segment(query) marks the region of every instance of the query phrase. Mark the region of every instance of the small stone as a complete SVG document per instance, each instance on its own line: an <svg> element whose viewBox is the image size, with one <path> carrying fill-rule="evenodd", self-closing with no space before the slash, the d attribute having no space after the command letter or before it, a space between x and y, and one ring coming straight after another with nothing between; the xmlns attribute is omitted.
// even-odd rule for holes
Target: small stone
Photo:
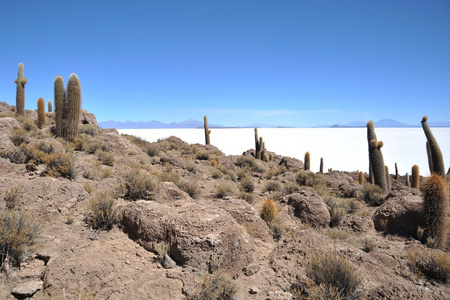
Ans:
<svg viewBox="0 0 450 300"><path fill-rule="evenodd" d="M254 287L252 287L251 289L250 287L249 293L253 295L253 294L257 294L259 291L259 289Z"/></svg>
<svg viewBox="0 0 450 300"><path fill-rule="evenodd" d="M34 295L38 290L42 289L43 283L42 281L31 281L18 285L12 289L12 293L14 296L23 297L30 297Z"/></svg>
<svg viewBox="0 0 450 300"><path fill-rule="evenodd" d="M165 254L163 260L162 259L162 264L163 268L167 269L171 269L175 267L176 265L175 261L171 258L170 257L169 255Z"/></svg>

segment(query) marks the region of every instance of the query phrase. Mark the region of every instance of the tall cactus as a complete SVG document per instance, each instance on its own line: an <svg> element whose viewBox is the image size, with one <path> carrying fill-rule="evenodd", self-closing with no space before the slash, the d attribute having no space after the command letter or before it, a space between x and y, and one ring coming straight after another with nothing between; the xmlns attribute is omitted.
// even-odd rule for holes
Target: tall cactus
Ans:
<svg viewBox="0 0 450 300"><path fill-rule="evenodd" d="M442 153L438 144L429 126L427 121L428 117L424 116L421 122L425 135L427 139L427 150L430 169L430 173L435 173L440 176L445 177L445 170L443 158Z"/></svg>
<svg viewBox="0 0 450 300"><path fill-rule="evenodd" d="M51 112L53 112L53 108L52 101L50 100L48 100L48 110L49 114Z"/></svg>
<svg viewBox="0 0 450 300"><path fill-rule="evenodd" d="M210 145L210 136L211 130L209 130L208 121L208 119L206 115L204 117L204 123L205 139L205 145Z"/></svg>
<svg viewBox="0 0 450 300"><path fill-rule="evenodd" d="M447 214L448 196L448 187L446 182L440 175L433 173L424 183L423 187L424 193L424 200L423 207L425 223L425 236L432 239L434 246L444 249L447 237L447 222L446 218Z"/></svg>
<svg viewBox="0 0 450 300"><path fill-rule="evenodd" d="M304 162L304 169L309 171L310 169L310 153L308 152L305 153Z"/></svg>
<svg viewBox="0 0 450 300"><path fill-rule="evenodd" d="M321 157L320 162L319 170L320 174L323 174L324 173L323 169L324 165L323 157Z"/></svg>
<svg viewBox="0 0 450 300"><path fill-rule="evenodd" d="M14 80L17 86L16 91L16 111L18 115L25 115L25 85L27 82L27 78L23 78L24 65L21 63L19 63L18 68L18 74L17 79Z"/></svg>
<svg viewBox="0 0 450 300"><path fill-rule="evenodd" d="M261 146L258 135L258 131L257 128L254 128L255 134L255 158L257 159L261 159Z"/></svg>
<svg viewBox="0 0 450 300"><path fill-rule="evenodd" d="M39 129L41 129L45 126L46 120L45 107L45 103L43 98L39 98L37 102L37 107L38 109L37 114L38 112L38 118L37 125Z"/></svg>
<svg viewBox="0 0 450 300"><path fill-rule="evenodd" d="M377 140L377 137L375 133L375 126L372 120L367 123L367 138L369 146L369 177L370 183L375 184L374 175L373 175L371 163L370 158L370 141L374 139Z"/></svg>
<svg viewBox="0 0 450 300"><path fill-rule="evenodd" d="M55 116L56 136L59 137L63 137L63 129L64 109L66 100L64 82L63 77L59 75L55 77L54 84L54 90L55 112Z"/></svg>
<svg viewBox="0 0 450 300"><path fill-rule="evenodd" d="M411 187L418 189L420 188L420 181L419 166L417 165L413 165L411 175L412 173L411 180Z"/></svg>
<svg viewBox="0 0 450 300"><path fill-rule="evenodd" d="M389 193L386 179L384 162L383 157L381 150L383 146L383 141L377 141L376 139L372 139L369 144L369 159L373 176L374 178L374 183L380 187L385 195Z"/></svg>
<svg viewBox="0 0 450 300"><path fill-rule="evenodd" d="M386 181L388 192L392 191L391 190L391 180L388 166L385 165L385 171Z"/></svg>
<svg viewBox="0 0 450 300"><path fill-rule="evenodd" d="M80 117L81 105L81 87L80 82L76 74L72 73L69 78L67 86L67 91L65 107L64 111L66 112L63 121L63 130L64 138L69 141L73 141L78 135L79 121Z"/></svg>

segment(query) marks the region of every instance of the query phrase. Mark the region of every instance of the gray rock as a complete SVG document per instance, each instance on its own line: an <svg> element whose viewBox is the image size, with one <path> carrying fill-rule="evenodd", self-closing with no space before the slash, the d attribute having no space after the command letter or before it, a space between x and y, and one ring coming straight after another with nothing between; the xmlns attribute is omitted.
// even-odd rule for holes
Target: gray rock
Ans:
<svg viewBox="0 0 450 300"><path fill-rule="evenodd" d="M37 291L42 289L43 285L43 281L28 281L30 282L23 283L18 285L12 289L12 293L14 296L23 297L30 297L34 295Z"/></svg>
<svg viewBox="0 0 450 300"><path fill-rule="evenodd" d="M163 258L162 263L163 268L167 269L171 269L175 267L176 267L176 262L167 254L165 254Z"/></svg>
<svg viewBox="0 0 450 300"><path fill-rule="evenodd" d="M317 226L325 226L329 225L330 221L330 214L328 210L327 206L321 197L315 192L311 190L303 190L298 193L295 193L287 196L287 204L292 206L294 209L294 215L302 221L307 223L314 227Z"/></svg>

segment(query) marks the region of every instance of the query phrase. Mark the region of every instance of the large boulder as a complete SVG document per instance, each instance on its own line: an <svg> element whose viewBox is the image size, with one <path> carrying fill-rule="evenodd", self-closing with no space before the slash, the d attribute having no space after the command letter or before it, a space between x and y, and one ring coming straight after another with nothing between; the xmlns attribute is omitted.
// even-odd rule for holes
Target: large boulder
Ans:
<svg viewBox="0 0 450 300"><path fill-rule="evenodd" d="M254 247L253 243L246 239L243 235L240 227L229 213L222 209L199 204L192 202L184 202L177 206L170 206L151 201L137 201L122 207L119 213L119 222L121 227L127 235L149 251L155 251L155 245L166 240L170 245L169 256L179 265L189 266L207 271L211 264L219 263L220 267L234 276L252 261L252 255Z"/></svg>
<svg viewBox="0 0 450 300"><path fill-rule="evenodd" d="M329 225L331 218L327 206L322 198L315 191L311 190L302 190L298 193L294 193L287 196L286 203L294 208L294 215L302 221L307 223L314 227L319 226L325 226Z"/></svg>
<svg viewBox="0 0 450 300"><path fill-rule="evenodd" d="M83 124L90 124L96 126L98 129L98 123L97 123L95 115L83 109L82 108L80 115L80 123Z"/></svg>
<svg viewBox="0 0 450 300"><path fill-rule="evenodd" d="M389 233L399 234L409 236L417 237L417 230L420 225L423 224L423 213L422 211L423 201L420 196L411 195L398 198L393 198L382 204L378 210L373 214L373 220L376 230L382 231L386 231Z"/></svg>
<svg viewBox="0 0 450 300"><path fill-rule="evenodd" d="M6 133L11 134L14 128L20 128L21 126L20 122L16 119L12 117L2 117L4 118L0 118L0 130L2 133Z"/></svg>

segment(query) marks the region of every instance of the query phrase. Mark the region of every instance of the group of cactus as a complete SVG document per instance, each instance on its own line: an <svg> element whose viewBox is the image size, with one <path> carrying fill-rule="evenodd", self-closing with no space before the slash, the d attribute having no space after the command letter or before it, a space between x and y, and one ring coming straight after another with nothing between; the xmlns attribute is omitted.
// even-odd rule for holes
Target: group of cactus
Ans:
<svg viewBox="0 0 450 300"><path fill-rule="evenodd" d="M269 155L267 151L265 145L265 141L264 143L263 138L258 136L258 132L257 128L254 128L255 134L255 158L258 159L262 160L267 162L267 161L271 160L272 156L272 154Z"/></svg>
<svg viewBox="0 0 450 300"><path fill-rule="evenodd" d="M55 77L54 86L55 117L56 129L56 136L61 137L68 141L73 141L78 135L78 131L81 108L81 87L80 82L76 74L71 74L67 84L67 92L64 86L64 79L59 75ZM16 113L19 115L25 115L25 84L27 83L27 79L23 77L24 66L21 62L18 66L18 74L17 79L14 80L17 86L16 93ZM38 119L37 124L40 129L44 127L46 122L45 103L43 98L39 98L37 102L37 107ZM48 102L48 112L53 112L53 106L50 99ZM207 119L205 115L205 131L207 127ZM209 144L209 131L208 129L207 140L207 144Z"/></svg>

